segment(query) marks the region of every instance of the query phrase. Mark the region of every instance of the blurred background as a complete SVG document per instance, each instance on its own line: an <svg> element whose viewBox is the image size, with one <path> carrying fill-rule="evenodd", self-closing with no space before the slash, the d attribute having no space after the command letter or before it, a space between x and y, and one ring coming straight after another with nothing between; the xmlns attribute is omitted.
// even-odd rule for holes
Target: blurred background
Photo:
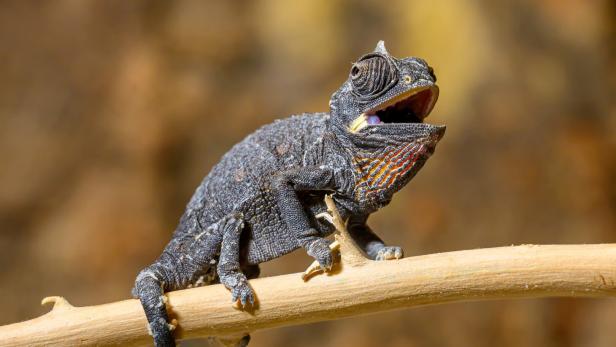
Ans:
<svg viewBox="0 0 616 347"><path fill-rule="evenodd" d="M372 217L371 224L388 243L403 246L408 255L527 243L616 243L616 4L612 1L456 1L202 1L13 1L0 2L0 287L1 325L32 318L49 310L38 305L42 297L62 294L74 305L94 305L128 298L136 273L160 254L195 187L226 150L261 125L294 113L326 111L330 95L346 79L351 63L383 38L393 56L423 56L435 69L442 92L429 122L449 125L434 157L389 206ZM253 333L253 346L616 346L616 300L543 299L442 305ZM312 261L301 251L262 266L264 276L301 271Z"/></svg>

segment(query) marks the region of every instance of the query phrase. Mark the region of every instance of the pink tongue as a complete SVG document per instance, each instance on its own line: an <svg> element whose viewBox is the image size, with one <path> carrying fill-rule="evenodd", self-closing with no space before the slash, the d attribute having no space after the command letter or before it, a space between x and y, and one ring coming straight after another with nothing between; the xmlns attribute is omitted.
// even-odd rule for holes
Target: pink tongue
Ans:
<svg viewBox="0 0 616 347"><path fill-rule="evenodd" d="M372 116L368 116L367 121L367 123L370 125L374 125L382 123L379 117L375 115L370 115Z"/></svg>

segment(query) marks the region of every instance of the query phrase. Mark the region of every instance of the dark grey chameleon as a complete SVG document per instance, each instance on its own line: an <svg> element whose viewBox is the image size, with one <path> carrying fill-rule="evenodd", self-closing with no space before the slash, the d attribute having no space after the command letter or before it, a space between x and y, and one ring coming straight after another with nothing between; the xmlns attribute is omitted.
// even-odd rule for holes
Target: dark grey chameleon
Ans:
<svg viewBox="0 0 616 347"><path fill-rule="evenodd" d="M169 324L163 292L219 282L230 290L233 302L240 301L243 306L254 304L254 294L247 280L259 276L258 264L281 256L301 247L325 269L331 269L333 260L326 237L333 232L333 226L314 216L327 210L323 198L326 193L331 193L343 218L348 219L348 230L371 259L382 260L402 258L402 249L386 245L365 225L369 215L389 203L394 193L401 189L417 172L433 152L446 127L422 123L437 101L438 89L433 71L424 60L417 58L398 59L389 55L381 41L373 52L365 55L352 65L349 77L330 100L330 113L304 114L277 121L258 130L233 147L205 178L192 197L171 240L157 260L138 274L133 292L143 305L156 346L175 346L172 328ZM245 346L249 339L249 335L237 340L237 346Z"/></svg>

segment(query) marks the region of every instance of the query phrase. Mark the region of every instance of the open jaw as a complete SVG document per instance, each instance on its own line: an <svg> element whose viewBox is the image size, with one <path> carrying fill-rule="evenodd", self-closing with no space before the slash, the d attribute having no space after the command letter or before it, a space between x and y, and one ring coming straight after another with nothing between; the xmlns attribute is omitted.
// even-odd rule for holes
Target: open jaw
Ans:
<svg viewBox="0 0 616 347"><path fill-rule="evenodd" d="M428 116L435 104L438 96L438 88L435 86L427 86L413 89L392 98L377 106L362 113L350 124L349 129L353 133L357 132L363 128L370 126L381 125L407 123L423 123L424 118Z"/></svg>

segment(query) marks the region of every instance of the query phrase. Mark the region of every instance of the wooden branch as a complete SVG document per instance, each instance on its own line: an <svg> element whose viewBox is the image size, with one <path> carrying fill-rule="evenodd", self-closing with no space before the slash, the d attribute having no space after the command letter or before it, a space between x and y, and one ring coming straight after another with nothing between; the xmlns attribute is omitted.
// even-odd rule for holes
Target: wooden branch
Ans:
<svg viewBox="0 0 616 347"><path fill-rule="evenodd" d="M301 273L251 280L251 284L257 295L257 307L251 313L232 308L229 292L220 284L167 293L170 316L178 321L176 336L181 339L208 336L219 336L268 328L343 318L357 315L416 306L460 301L558 296L577 297L603 297L616 295L616 244L582 245L528 245L450 252L379 262L364 260L345 266L344 248L341 243L343 262L326 275L315 276L305 283ZM0 327L0 346L99 345L119 344L130 345L152 343L146 328L147 321L138 300L127 300L98 306L74 307L60 297L45 298L43 303L56 302L52 311L35 319Z"/></svg>
<svg viewBox="0 0 616 347"><path fill-rule="evenodd" d="M599 245L561 245L537 246L529 245L461 251L413 257L396 261L368 262L364 266L350 267L339 273L335 270L332 274L314 277L307 282L302 281L301 274L295 274L265 278L250 281L258 297L259 307L252 313L240 311L231 307L229 292L221 284L167 293L172 314L179 322L177 332L180 338L226 335L231 333L342 318L362 314L421 305L473 300L541 297L545 296L594 297L612 296L616 294L616 244ZM146 329L146 319L138 300L129 300L96 306L72 307L62 298L53 298L46 301L55 301L54 310L40 317L27 321L0 327L0 346L85 345L129 344L152 343Z"/></svg>

